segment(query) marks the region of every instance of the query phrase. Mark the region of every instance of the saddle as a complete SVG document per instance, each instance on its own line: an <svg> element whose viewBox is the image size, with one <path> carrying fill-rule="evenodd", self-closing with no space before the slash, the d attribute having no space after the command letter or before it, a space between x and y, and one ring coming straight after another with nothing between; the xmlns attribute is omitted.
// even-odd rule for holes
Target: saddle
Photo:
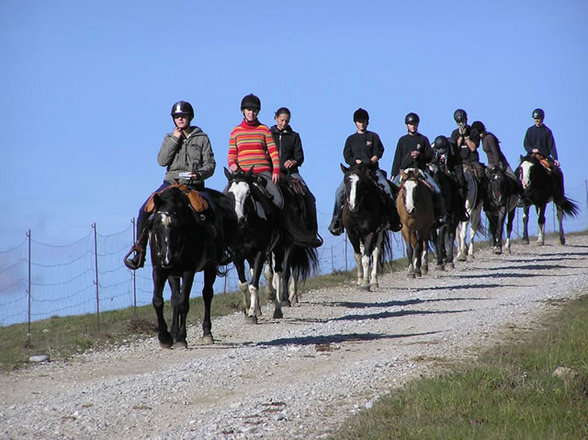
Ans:
<svg viewBox="0 0 588 440"><path fill-rule="evenodd" d="M145 212L150 213L154 211L155 205L153 199L156 194L160 194L174 187L180 189L186 196L192 208L197 212L202 212L208 209L209 205L205 198L200 194L200 192L189 188L187 185L183 184L174 183L160 191L152 193L145 207Z"/></svg>
<svg viewBox="0 0 588 440"><path fill-rule="evenodd" d="M477 162L463 162L463 164L464 172L468 171L472 173L472 174L479 183L483 178L485 174L484 166L481 163Z"/></svg>
<svg viewBox="0 0 588 440"><path fill-rule="evenodd" d="M553 166L549 159L539 153L534 153L533 155L546 170L550 173L553 171Z"/></svg>

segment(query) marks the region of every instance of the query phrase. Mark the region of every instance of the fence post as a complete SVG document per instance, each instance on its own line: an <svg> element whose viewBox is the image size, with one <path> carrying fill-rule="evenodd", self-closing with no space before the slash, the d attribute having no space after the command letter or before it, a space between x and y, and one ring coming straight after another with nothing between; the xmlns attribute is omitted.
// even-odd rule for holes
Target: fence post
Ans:
<svg viewBox="0 0 588 440"><path fill-rule="evenodd" d="M97 241L97 232L96 223L92 223L92 227L94 232L94 251L95 273L95 281L94 281L96 288L96 305L97 327L97 331L100 332L99 304L99 300L98 265Z"/></svg>
<svg viewBox="0 0 588 440"><path fill-rule="evenodd" d="M31 283L31 230L29 229L27 233L28 243L28 277L27 294L28 298L27 317L27 343L26 341L27 346L31 346Z"/></svg>
<svg viewBox="0 0 588 440"><path fill-rule="evenodd" d="M136 298L136 271L132 270L134 271L131 271L132 275L133 285L133 304L134 314L136 314L136 309L137 305ZM135 222L135 218L134 216L131 220L132 228L132 243L134 244L136 241L136 231Z"/></svg>

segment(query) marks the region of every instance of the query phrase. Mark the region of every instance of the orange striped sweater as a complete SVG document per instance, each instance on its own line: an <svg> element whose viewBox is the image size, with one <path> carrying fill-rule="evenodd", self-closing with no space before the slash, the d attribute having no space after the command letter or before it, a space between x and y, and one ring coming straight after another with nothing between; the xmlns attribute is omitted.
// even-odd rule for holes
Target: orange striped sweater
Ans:
<svg viewBox="0 0 588 440"><path fill-rule="evenodd" d="M228 166L230 167L234 164L238 165L242 170L247 171L253 166L255 174L265 171L271 172L275 174L279 174L279 154L273 137L269 128L256 120L255 123L248 123L245 119L231 131L229 142L228 159Z"/></svg>

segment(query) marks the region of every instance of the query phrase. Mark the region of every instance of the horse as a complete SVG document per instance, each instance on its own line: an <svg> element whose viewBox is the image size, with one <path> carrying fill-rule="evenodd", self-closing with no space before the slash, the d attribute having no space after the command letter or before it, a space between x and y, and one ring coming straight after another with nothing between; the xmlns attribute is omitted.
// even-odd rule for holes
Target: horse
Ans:
<svg viewBox="0 0 588 440"><path fill-rule="evenodd" d="M436 249L436 270L444 270L447 266L454 269L454 248L456 233L456 229L464 210L463 203L463 199L460 197L458 184L454 176L448 170L446 164L438 161L433 161L428 166L430 172L435 181L438 183L446 210L446 219L445 223L431 230L431 237Z"/></svg>
<svg viewBox="0 0 588 440"><path fill-rule="evenodd" d="M262 315L258 292L259 288L259 282L266 258L272 252L280 237L280 229L273 203L265 193L263 179L253 174L253 167L246 172L239 170L232 174L225 168L225 175L229 181L225 193L231 198L233 209L237 218L237 224L232 243L234 258L233 263L237 271L239 282L239 286L243 300L243 311L248 322L257 323L258 317ZM282 318L281 304L277 297L274 301L274 318ZM251 276L248 282L245 273L245 261L249 265Z"/></svg>
<svg viewBox="0 0 588 440"><path fill-rule="evenodd" d="M483 207L489 222L489 227L492 238L493 254L502 254L502 242L505 218L507 222L506 229L506 238L505 247L508 253L510 253L511 235L515 213L515 209L518 203L520 197L518 184L507 176L505 167L492 166L485 169L486 180Z"/></svg>
<svg viewBox="0 0 588 440"><path fill-rule="evenodd" d="M317 239L314 231L316 224L316 218L313 223L308 217L315 214L308 211L305 199L307 190L302 186L298 180L294 179L288 174L283 173L279 183L280 188L284 197L284 206L283 210L285 223L280 238L266 264L264 272L268 294L268 298L276 300L276 295L282 306L292 306L298 302L298 284L305 281L312 273L318 272L318 255L316 248L322 244L322 239Z"/></svg>
<svg viewBox="0 0 588 440"><path fill-rule="evenodd" d="M428 244L435 221L433 190L426 182L424 176L421 175L421 171L415 168L400 170L401 177L398 196L396 201L398 213L402 224L402 233L406 246L409 263L408 270L409 276L413 278L428 273Z"/></svg>
<svg viewBox="0 0 588 440"><path fill-rule="evenodd" d="M466 183L465 208L470 220L458 222L457 235L457 261L465 261L469 258L474 260L474 248L475 234L484 232L481 223L481 212L483 204L483 196L484 192L483 183L483 171L476 166L469 163L464 163L464 178ZM469 224L469 233L470 241L468 245L467 241L468 226Z"/></svg>
<svg viewBox="0 0 588 440"><path fill-rule="evenodd" d="M341 169L344 174L345 190L345 196L342 208L342 222L354 250L354 256L357 266L357 283L362 290L373 291L379 286L378 281L379 272L383 264L391 254L390 236L388 231L389 223L389 217L384 192L379 186L368 165L361 163L353 165L348 168L341 164Z"/></svg>
<svg viewBox="0 0 588 440"><path fill-rule="evenodd" d="M206 190L207 197L203 198L202 193L193 191L187 194L184 186L173 185L153 195L154 212L150 218L151 227L149 234L150 253L153 268L152 273L154 289L152 303L156 313L158 325L158 339L161 347L168 348L174 346L187 347L186 336L186 320L189 309L189 298L196 272L204 271L204 283L202 294L204 303L203 334L200 342L207 344L214 343L210 313L214 285L217 275L223 276L227 274L218 270L216 239L218 228L222 227L218 216L222 216L228 221L231 213L230 206L224 198L223 194L210 189ZM173 310L170 334L163 313L164 308L163 291L166 280L171 288L171 305Z"/></svg>
<svg viewBox="0 0 588 440"><path fill-rule="evenodd" d="M521 182L523 189L522 201L523 207L523 227L522 244L529 244L528 228L529 210L531 205L535 206L538 218L538 235L537 242L540 246L544 244L545 223L546 219L545 216L546 206L551 200L554 203L557 213L559 236L560 244L565 245L565 238L563 226L563 215L577 216L579 212L579 208L577 204L562 194L560 199L556 201L554 189L558 183L554 181L557 177L554 172L548 171L542 163L545 159L543 156L536 154L529 155L520 157L520 163L515 172Z"/></svg>

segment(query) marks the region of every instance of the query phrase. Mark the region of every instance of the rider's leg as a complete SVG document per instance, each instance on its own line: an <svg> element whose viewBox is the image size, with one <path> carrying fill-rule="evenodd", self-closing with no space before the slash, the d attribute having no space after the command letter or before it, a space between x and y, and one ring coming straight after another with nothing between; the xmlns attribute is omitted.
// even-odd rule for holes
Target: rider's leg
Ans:
<svg viewBox="0 0 588 440"><path fill-rule="evenodd" d="M342 222L341 217L341 213L344 196L345 186L344 182L341 182L336 191L335 196L335 200L332 219L328 229L333 235L337 236L342 234L343 230Z"/></svg>
<svg viewBox="0 0 588 440"><path fill-rule="evenodd" d="M396 202L395 204L396 197L393 191L390 183L381 170L377 170L376 174L379 186L382 188L385 194L384 199L385 197L386 208L388 215L389 229L396 232L401 230L402 228L396 207Z"/></svg>
<svg viewBox="0 0 588 440"><path fill-rule="evenodd" d="M136 234L137 238L131 249L125 258L124 263L126 267L132 270L135 270L144 266L146 255L146 251L148 239L148 233L150 226L149 221L149 217L151 213L146 211L147 204L151 198L151 195L141 206L137 217ZM168 182L164 181L160 187L154 192L159 192L171 184ZM131 258L128 257L133 252L136 254Z"/></svg>

